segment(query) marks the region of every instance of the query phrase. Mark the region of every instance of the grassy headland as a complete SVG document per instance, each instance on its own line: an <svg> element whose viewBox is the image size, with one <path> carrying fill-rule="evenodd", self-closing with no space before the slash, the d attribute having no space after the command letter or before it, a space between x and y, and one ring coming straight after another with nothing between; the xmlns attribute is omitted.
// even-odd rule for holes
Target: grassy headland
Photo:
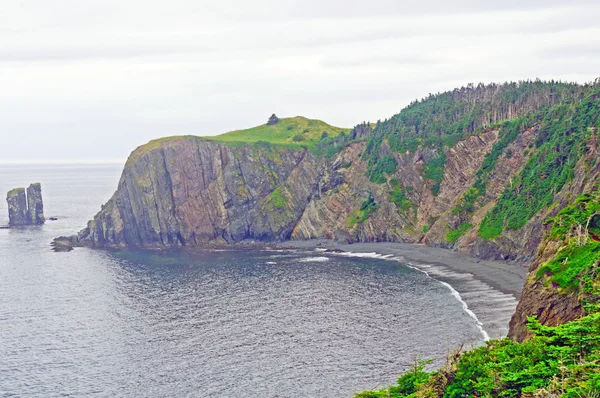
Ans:
<svg viewBox="0 0 600 398"><path fill-rule="evenodd" d="M278 123L270 125L266 124L247 129L234 131L215 136L203 137L208 140L218 143L223 143L228 144L235 143L244 144L262 142L273 144L296 146L303 146L312 147L324 137L336 137L343 131L347 131L351 130L332 126L320 120L309 119L301 116L279 119Z"/></svg>

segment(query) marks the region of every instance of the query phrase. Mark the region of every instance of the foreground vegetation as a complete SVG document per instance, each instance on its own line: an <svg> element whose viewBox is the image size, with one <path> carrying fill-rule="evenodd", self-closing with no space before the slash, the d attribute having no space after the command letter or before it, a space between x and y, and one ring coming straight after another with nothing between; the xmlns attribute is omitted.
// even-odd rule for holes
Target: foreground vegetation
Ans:
<svg viewBox="0 0 600 398"><path fill-rule="evenodd" d="M556 327L543 326L534 318L530 318L529 329L534 333L534 337L525 343L517 343L508 339L487 341L486 345L464 353L456 352L449 356L446 363L441 369L431 372L425 371L426 362L418 362L409 371L399 378L397 384L378 391L366 391L356 394L355 398L406 398L429 397L457 398L462 397L557 397L575 398L600 396L600 313L594 313L576 321Z"/></svg>
<svg viewBox="0 0 600 398"><path fill-rule="evenodd" d="M581 195L546 222L550 227L547 240L561 243L561 247L556 256L538 270L537 278L565 293L577 293L588 315L580 319L555 327L544 326L533 317L529 318L528 329L534 334L530 340L520 343L508 339L488 341L486 345L467 352L456 352L448 356L446 364L438 371L425 371L426 362L418 362L409 371L399 378L397 384L378 391L366 391L356 394L356 398L404 398L435 397L448 398L471 397L562 397L570 398L600 397L600 280L597 267L600 262L600 188L592 192Z"/></svg>

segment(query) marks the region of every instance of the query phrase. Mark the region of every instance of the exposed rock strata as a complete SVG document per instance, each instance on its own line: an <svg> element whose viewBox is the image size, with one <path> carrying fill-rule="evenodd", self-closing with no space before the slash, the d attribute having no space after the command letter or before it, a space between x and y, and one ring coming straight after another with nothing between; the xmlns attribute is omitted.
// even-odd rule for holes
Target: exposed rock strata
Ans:
<svg viewBox="0 0 600 398"><path fill-rule="evenodd" d="M213 143L196 137L178 137L162 142L154 142L137 149L128 160L115 194L79 236L81 242L98 246L179 246L212 243L234 243L245 239L270 240L288 239L302 212L316 191L321 173L315 158L304 149L289 151L257 146L231 147Z"/></svg>
<svg viewBox="0 0 600 398"><path fill-rule="evenodd" d="M154 141L135 150L127 161L116 193L78 236L69 240L82 245L164 247L239 242L245 240L278 241L289 239L329 238L348 242L363 241L423 242L432 245L455 248L465 253L492 259L528 259L532 257L541 238L541 220L535 220L525 233L509 231L494 241L483 241L473 229L454 244L447 242L445 236L462 221L451 214L452 210L465 191L472 185L484 158L498 138L498 128L492 128L462 141L446 151L447 164L438 196L432 194L433 183L421 177L424 162L439 155L432 150L424 149L400 154L387 150L398 161L398 171L392 176L398 180L412 205L409 209L402 209L390 200L391 183L377 184L367 178L367 164L363 159L364 141L352 143L332 159L323 159L304 149L292 149L268 146L219 144L197 137L175 137ZM532 129L525 132L509 147L513 154L511 158L501 157L491 176L487 194L477 202L476 217L482 217L498 197L511 178L519 172L527 157L522 154L537 130ZM379 208L363 222L352 222L352 218L370 194Z"/></svg>

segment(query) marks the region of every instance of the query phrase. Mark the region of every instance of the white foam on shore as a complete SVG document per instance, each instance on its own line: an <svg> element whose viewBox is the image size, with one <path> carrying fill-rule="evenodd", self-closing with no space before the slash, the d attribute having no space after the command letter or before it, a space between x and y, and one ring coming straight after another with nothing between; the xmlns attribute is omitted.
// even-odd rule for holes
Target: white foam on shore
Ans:
<svg viewBox="0 0 600 398"><path fill-rule="evenodd" d="M305 257L307 258L303 258L299 259L299 262L325 262L329 261L329 258L327 257Z"/></svg>
<svg viewBox="0 0 600 398"><path fill-rule="evenodd" d="M341 252L339 253L334 253L341 256L353 257L370 258L381 258L384 256L375 252L366 253L346 252ZM385 258L389 258L389 256L393 256L392 254Z"/></svg>
<svg viewBox="0 0 600 398"><path fill-rule="evenodd" d="M490 340L490 337L475 313L469 308L467 304L462 298L460 294L453 286L446 282L437 279L433 277L426 271L402 259L390 254L384 255L375 252L367 253L343 252L335 254L342 256L351 257L372 258L379 259L394 260L402 263L410 268L423 273L428 277L439 282L449 289L454 298L461 303L464 312L474 320L483 337L484 341ZM456 273L458 275L462 276L462 274Z"/></svg>
<svg viewBox="0 0 600 398"><path fill-rule="evenodd" d="M452 294L458 301L462 303L463 309L468 315L474 319L482 335L483 335L484 341L490 340L490 337L486 330L483 328L483 324L479 320L477 316L473 311L469 309L467 304L462 298L459 292L454 289L451 285L445 282L439 281L444 285L449 288Z"/></svg>

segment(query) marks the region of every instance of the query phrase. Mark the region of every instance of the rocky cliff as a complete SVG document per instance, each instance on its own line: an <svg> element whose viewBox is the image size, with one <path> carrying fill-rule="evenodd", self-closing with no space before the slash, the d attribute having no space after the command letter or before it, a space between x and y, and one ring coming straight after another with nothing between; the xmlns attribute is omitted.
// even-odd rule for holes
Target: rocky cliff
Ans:
<svg viewBox="0 0 600 398"><path fill-rule="evenodd" d="M235 145L219 143L192 136L167 138L151 142L135 150L128 159L115 194L78 237L78 243L95 246L185 246L212 243L234 243L246 240L272 241L319 238L336 239L350 242L372 241L424 242L429 244L450 247L486 258L528 258L536 250L528 235L510 237L511 245L484 241L472 231L456 242L448 242L446 238L459 221L451 212L461 196L474 180L484 158L498 138L498 128L491 128L466 139L445 150L447 162L438 195L432 195L432 182L422 176L424 159L437 155L430 150L418 150L413 153L393 154L399 164L396 172L390 174L390 182L382 184L372 182L368 177L368 164L363 158L365 141L354 141L329 160L301 147L292 149L275 145ZM534 128L523 132L522 139L511 146L513 154L510 160L499 162L486 197L481 206L484 210L489 207L524 163L523 152L535 132ZM378 209L365 217L360 209L362 204L371 194ZM405 200L394 202L394 192L405 192Z"/></svg>
<svg viewBox="0 0 600 398"><path fill-rule="evenodd" d="M550 228L550 223L542 221L551 219L582 195L598 194L600 179L600 165L597 161L600 154L598 142L597 130L587 142L585 148L585 154L579 161L573 171L574 179L560 191L554 198L554 205L540 212L534 221L530 222L525 228L533 235L539 238L535 241L540 242L536 256L529 266L529 272L520 302L510 324L510 335L517 340L522 341L528 338L530 334L526 327L528 317L535 315L544 325L555 326L580 318L587 313L584 307L586 299L598 300L583 289L584 281L577 282L582 288L564 288L552 280L551 274L547 273L540 275L540 269L568 247L570 238L561 236L550 236L548 232ZM600 259L597 255L592 255L590 266L595 268ZM592 283L597 284L596 278L592 277ZM564 261L568 265L569 255Z"/></svg>
<svg viewBox="0 0 600 398"><path fill-rule="evenodd" d="M304 148L285 150L263 144L242 146L218 144L196 137L176 137L152 142L135 150L127 162L115 194L79 236L79 242L96 246L185 246L212 243L232 243L247 239L266 241L287 239L317 189L322 171L315 157Z"/></svg>
<svg viewBox="0 0 600 398"><path fill-rule="evenodd" d="M519 340L528 337L524 327L527 316L538 315L544 323L556 324L582 315L581 294L561 291L535 272L558 252L562 244L550 242L546 221L570 203L575 195L593 191L598 184L596 127L600 113L599 87L536 83L472 88L415 103L393 118L373 126L364 123L351 130L331 128L319 135L306 126L318 125L307 119L283 119L275 126L263 126L211 139L192 136L172 137L153 141L136 149L127 160L116 193L78 236L57 239L58 244L104 247L171 247L235 243L245 241L275 241L324 238L346 241L390 241L420 243L451 248L477 257L531 263L531 271L520 306L511 324L511 335ZM272 143L259 140L272 134Z"/></svg>

